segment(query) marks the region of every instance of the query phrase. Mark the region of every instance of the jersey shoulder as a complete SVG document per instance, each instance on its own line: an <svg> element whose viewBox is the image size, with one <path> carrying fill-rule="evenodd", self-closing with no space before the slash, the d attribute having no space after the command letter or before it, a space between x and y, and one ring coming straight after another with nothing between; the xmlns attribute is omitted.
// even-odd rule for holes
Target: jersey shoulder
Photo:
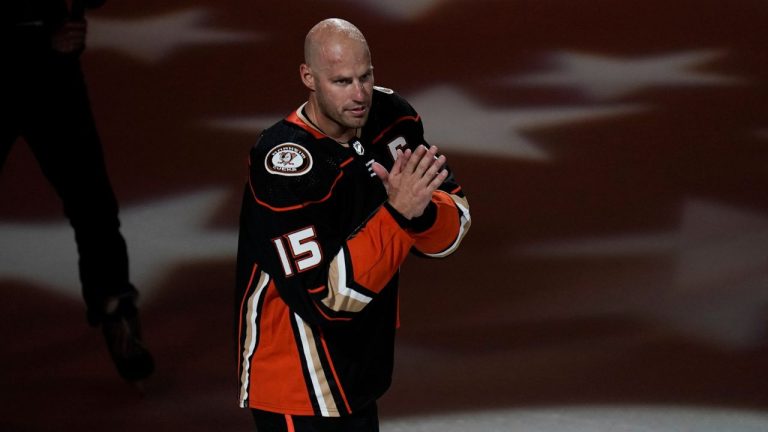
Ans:
<svg viewBox="0 0 768 432"><path fill-rule="evenodd" d="M416 110L412 107L408 101L393 90L389 88L378 86L374 86L373 99L372 103L374 106L375 111L379 112L381 115L394 118L398 118L406 116L418 116Z"/></svg>
<svg viewBox="0 0 768 432"><path fill-rule="evenodd" d="M335 151L336 146L328 145L327 138L318 138L306 130L284 119L262 132L261 136L250 152L250 185L256 199L261 203L275 209L287 209L320 201L330 193L340 172L344 156Z"/></svg>
<svg viewBox="0 0 768 432"><path fill-rule="evenodd" d="M424 143L422 122L420 116L407 100L402 97L396 92L390 89L379 87L375 87L373 94L372 106L368 121L362 132L363 139L378 149L383 142L388 147L393 143L400 147Z"/></svg>

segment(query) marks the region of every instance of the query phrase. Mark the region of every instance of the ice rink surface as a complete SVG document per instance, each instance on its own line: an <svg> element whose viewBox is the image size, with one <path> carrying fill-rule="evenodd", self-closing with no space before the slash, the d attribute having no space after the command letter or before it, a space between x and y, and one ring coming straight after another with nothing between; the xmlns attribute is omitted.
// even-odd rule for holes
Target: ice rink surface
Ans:
<svg viewBox="0 0 768 432"><path fill-rule="evenodd" d="M418 418L406 418L382 422L382 432L461 432L472 431L495 432L691 432L763 432L768 430L768 415L762 412L676 407L589 407L467 412L441 416L429 416Z"/></svg>

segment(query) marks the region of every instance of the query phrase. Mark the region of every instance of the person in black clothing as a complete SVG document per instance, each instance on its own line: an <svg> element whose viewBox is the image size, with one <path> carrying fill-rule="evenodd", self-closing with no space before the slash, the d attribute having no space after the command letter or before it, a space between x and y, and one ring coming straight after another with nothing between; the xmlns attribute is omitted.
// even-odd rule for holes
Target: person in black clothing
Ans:
<svg viewBox="0 0 768 432"><path fill-rule="evenodd" d="M110 353L120 375L128 381L138 381L150 376L154 368L153 358L142 342L136 300L138 293L129 280L127 247L119 229L118 206L106 170L101 144L94 121L79 58L85 47L86 23L82 9L101 6L105 0L74 0L71 12L64 0L14 0L3 5L6 10L2 19L2 54L5 58L1 81L4 118L0 124L0 168L4 163L10 149L20 137L29 145L44 174L62 201L65 214L74 230L79 256L79 272L89 325L101 327Z"/></svg>

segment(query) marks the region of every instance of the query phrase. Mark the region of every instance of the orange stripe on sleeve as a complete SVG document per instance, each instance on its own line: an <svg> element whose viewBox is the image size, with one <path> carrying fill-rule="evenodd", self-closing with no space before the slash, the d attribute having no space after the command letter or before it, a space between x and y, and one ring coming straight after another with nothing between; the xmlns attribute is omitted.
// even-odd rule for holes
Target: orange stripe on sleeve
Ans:
<svg viewBox="0 0 768 432"><path fill-rule="evenodd" d="M414 234L415 246L419 251L428 254L438 253L450 247L457 237L460 229L460 220L456 205L448 194L438 190L433 196L432 200L437 206L437 216L435 222L432 227L425 231L420 233Z"/></svg>
<svg viewBox="0 0 768 432"><path fill-rule="evenodd" d="M347 243L354 274L354 281L367 289L377 293L383 289L396 272L406 257L415 240L401 228L389 212L381 206L376 213L366 224L364 228Z"/></svg>

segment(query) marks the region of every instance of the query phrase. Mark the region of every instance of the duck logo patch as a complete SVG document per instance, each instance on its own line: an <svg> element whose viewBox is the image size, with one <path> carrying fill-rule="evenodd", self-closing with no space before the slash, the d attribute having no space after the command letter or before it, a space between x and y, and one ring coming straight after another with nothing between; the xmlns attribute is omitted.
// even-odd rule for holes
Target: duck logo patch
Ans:
<svg viewBox="0 0 768 432"><path fill-rule="evenodd" d="M271 150L267 155L265 159L265 167L270 173L279 175L290 176L299 176L305 174L312 168L313 162L310 154L303 146L293 143L283 143Z"/></svg>

